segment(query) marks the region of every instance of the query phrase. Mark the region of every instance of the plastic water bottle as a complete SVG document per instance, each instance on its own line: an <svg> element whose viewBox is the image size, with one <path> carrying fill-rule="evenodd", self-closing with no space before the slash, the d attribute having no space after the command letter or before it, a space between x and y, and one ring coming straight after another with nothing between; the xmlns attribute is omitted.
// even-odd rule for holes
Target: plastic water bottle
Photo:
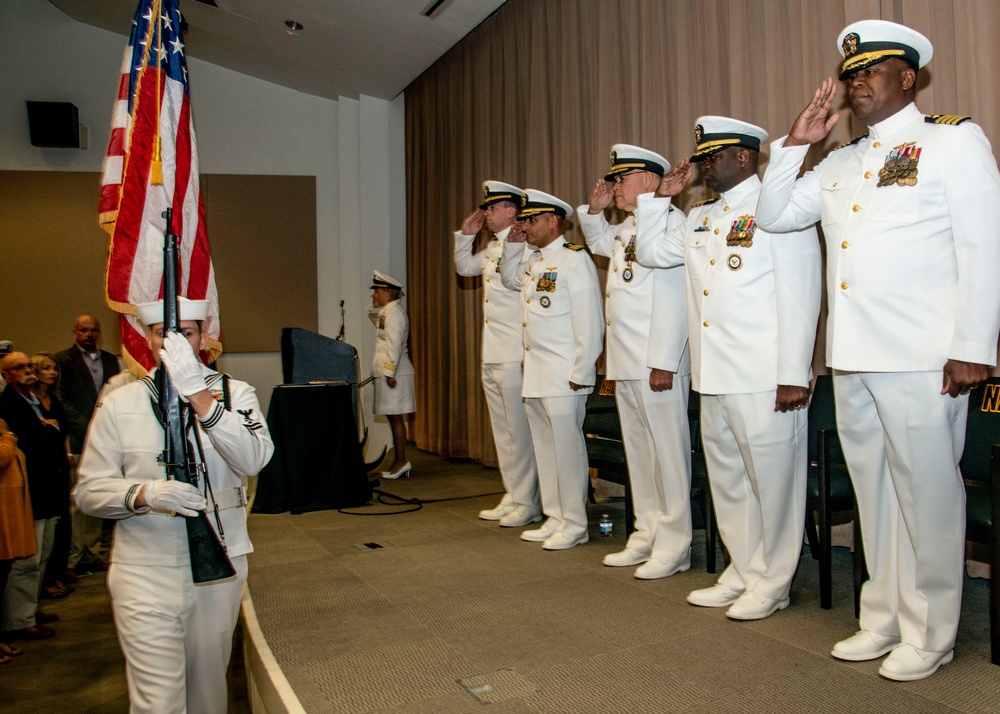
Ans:
<svg viewBox="0 0 1000 714"><path fill-rule="evenodd" d="M608 514L603 514L599 525L600 531L600 535L603 537L610 537L612 534L613 524Z"/></svg>

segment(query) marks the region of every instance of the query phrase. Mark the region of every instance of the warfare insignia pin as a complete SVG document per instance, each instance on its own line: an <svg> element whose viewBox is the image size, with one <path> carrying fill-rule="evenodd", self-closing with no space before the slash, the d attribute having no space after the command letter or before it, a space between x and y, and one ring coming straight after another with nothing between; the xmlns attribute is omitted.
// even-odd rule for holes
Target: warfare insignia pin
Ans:
<svg viewBox="0 0 1000 714"><path fill-rule="evenodd" d="M549 308L551 304L551 301L549 297L543 295L539 301L543 308Z"/></svg>
<svg viewBox="0 0 1000 714"><path fill-rule="evenodd" d="M737 271L741 269L743 264L742 257L738 254L734 253L729 255L727 261L728 266L730 270Z"/></svg>
<svg viewBox="0 0 1000 714"><path fill-rule="evenodd" d="M918 172L917 164L921 153L921 148L917 147L914 142L907 142L893 148L886 158L884 166L878 171L879 179L877 186L880 187L896 185L901 186L915 186L918 182L917 176Z"/></svg>
<svg viewBox="0 0 1000 714"><path fill-rule="evenodd" d="M860 38L857 33L850 33L845 36L842 44L842 48L846 57L850 57L856 53Z"/></svg>

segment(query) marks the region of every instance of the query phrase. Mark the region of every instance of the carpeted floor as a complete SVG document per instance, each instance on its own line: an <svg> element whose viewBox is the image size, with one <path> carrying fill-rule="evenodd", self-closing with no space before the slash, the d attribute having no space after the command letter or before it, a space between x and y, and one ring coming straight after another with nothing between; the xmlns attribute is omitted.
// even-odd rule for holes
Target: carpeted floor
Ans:
<svg viewBox="0 0 1000 714"><path fill-rule="evenodd" d="M269 643L308 712L555 712L561 713L659 712L995 712L1000 696L1000 668L989 664L987 581L967 579L963 621L955 660L928 680L901 685L878 676L878 662L842 663L828 656L833 643L854 632L849 552L835 548L834 610L819 609L816 562L803 556L788 609L760 622L729 622L722 609L696 609L683 600L689 590L710 585L715 577L706 573L702 531L696 531L692 570L661 581L636 581L630 568L604 568L600 558L624 544L623 503L613 499L590 507L591 542L568 551L550 552L516 537L519 531L476 519L477 511L495 505L500 490L498 472L465 462L438 458L413 450L414 477L381 484L384 492L433 502L416 511L380 504L352 511L398 515L356 516L327 511L300 515L252 515L250 531L257 549L251 560L250 590ZM598 537L597 524L601 513L611 513L615 526L612 538Z"/></svg>
<svg viewBox="0 0 1000 714"><path fill-rule="evenodd" d="M856 630L851 599L849 552L836 548L833 611L818 608L816 563L804 555L788 608L765 621L745 623L728 621L723 611L690 607L683 600L688 591L714 582L704 570L702 531L696 531L692 570L661 581L637 582L630 569L602 567L602 556L624 545L622 500L609 500L590 508L592 541L568 551L551 553L517 538L518 531L476 519L477 510L495 505L500 490L498 472L475 464L435 457L413 450L414 478L383 483L382 491L423 500L450 499L399 515L357 517L329 511L299 515L252 515L250 531L257 549L251 560L250 585L257 613L276 656L308 712L540 713L769 712L995 712L1000 698L1000 668L989 664L987 581L968 579L956 659L928 680L906 684L888 682L877 675L878 663L841 663L828 656L832 643ZM124 665L117 644L102 575L82 578L75 595L42 606L61 615L54 640L16 643L28 653L0 669L0 712L126 712ZM247 711L237 650L230 678L231 712ZM611 539L596 535L600 514L610 513L615 524ZM365 513L402 511L406 508L378 505L354 510Z"/></svg>

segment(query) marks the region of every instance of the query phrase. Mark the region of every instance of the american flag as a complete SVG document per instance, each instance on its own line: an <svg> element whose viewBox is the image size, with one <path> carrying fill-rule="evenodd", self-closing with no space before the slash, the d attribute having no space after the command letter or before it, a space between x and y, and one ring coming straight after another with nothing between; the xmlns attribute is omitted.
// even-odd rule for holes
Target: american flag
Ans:
<svg viewBox="0 0 1000 714"><path fill-rule="evenodd" d="M208 299L210 304L206 328L209 335L208 361L212 361L222 352L217 293L200 190L197 152L178 0L141 0L137 9L129 42L124 53L122 72L112 118L112 133L103 168L99 223L111 236L106 288L108 305L120 313L124 358L133 371L151 370L155 364L134 306L161 298L165 220L161 215L168 206L173 206L173 233L180 237L179 294L192 299Z"/></svg>

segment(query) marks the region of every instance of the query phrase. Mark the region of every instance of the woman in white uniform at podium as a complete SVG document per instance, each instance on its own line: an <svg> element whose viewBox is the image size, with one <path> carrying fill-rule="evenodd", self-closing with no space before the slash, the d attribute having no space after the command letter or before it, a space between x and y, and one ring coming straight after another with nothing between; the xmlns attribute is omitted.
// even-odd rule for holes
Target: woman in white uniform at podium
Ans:
<svg viewBox="0 0 1000 714"><path fill-rule="evenodd" d="M405 415L415 412L414 379L414 370L408 354L409 321L405 310L398 300L403 294L402 282L376 269L371 287L373 291L372 306L368 313L376 329L376 338L372 371L375 389L374 404L374 414L387 416L392 432L395 458L389 470L381 472L382 478L395 479L410 475L411 465L406 456L407 433Z"/></svg>

